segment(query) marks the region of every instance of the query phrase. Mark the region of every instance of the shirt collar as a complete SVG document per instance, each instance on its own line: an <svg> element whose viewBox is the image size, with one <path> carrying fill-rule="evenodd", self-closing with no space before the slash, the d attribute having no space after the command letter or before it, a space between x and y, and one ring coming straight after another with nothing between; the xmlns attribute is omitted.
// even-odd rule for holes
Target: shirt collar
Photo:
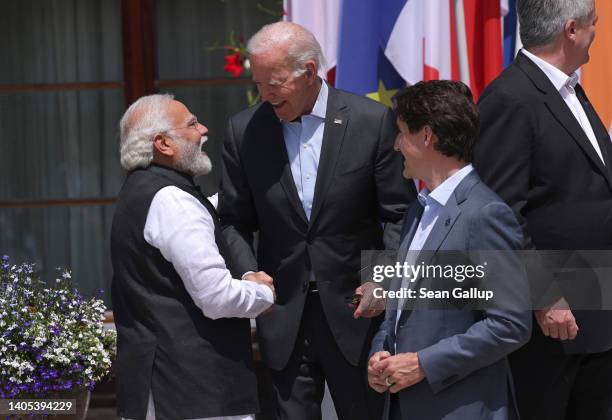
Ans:
<svg viewBox="0 0 612 420"><path fill-rule="evenodd" d="M472 164L469 164L464 167L448 178L432 191L431 192L426 188L421 191L418 196L419 202L424 206L428 204L437 203L442 206L446 205L451 195L459 184L468 174L472 172L473 168Z"/></svg>
<svg viewBox="0 0 612 420"><path fill-rule="evenodd" d="M576 72L573 73L569 76L553 65L542 59L525 49L522 49L522 52L542 70L553 84L559 92L564 86L568 86L572 91L578 82L579 77Z"/></svg>
<svg viewBox="0 0 612 420"><path fill-rule="evenodd" d="M315 103L312 111L310 115L318 117L324 119L326 115L327 104L328 98L328 87L325 81L321 79L321 87Z"/></svg>
<svg viewBox="0 0 612 420"><path fill-rule="evenodd" d="M329 90L327 85L325 81L321 79L321 87L318 95L312 110L310 114L306 114L302 116L312 116L320 118L325 119L327 107L328 95ZM281 123L290 126L293 124L300 124L302 119L298 118L294 122L281 120Z"/></svg>

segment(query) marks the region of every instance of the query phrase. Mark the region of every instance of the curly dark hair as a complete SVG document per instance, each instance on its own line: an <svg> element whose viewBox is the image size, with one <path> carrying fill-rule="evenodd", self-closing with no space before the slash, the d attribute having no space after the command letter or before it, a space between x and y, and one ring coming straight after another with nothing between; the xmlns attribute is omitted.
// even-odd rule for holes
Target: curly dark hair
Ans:
<svg viewBox="0 0 612 420"><path fill-rule="evenodd" d="M469 87L461 82L446 80L434 80L421 82L404 88L393 97L394 110L398 118L407 124L410 133L417 133L425 126L429 126L439 140L434 144L434 148L445 156L456 157L465 162L471 162L475 145L478 139L479 125L479 114Z"/></svg>

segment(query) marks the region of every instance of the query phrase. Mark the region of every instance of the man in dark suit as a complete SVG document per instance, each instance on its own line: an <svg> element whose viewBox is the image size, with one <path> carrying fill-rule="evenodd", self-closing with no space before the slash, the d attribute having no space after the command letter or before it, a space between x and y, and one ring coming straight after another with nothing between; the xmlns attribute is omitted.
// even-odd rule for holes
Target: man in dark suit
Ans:
<svg viewBox="0 0 612 420"><path fill-rule="evenodd" d="M330 87L316 75L323 59L319 44L311 33L297 24L281 22L263 27L248 43L252 75L264 102L231 118L224 150L224 168L219 208L225 235L233 249L240 253L242 272L265 270L275 279L277 303L271 312L259 318L257 324L258 337L273 381L278 418L291 420L319 418L325 380L340 419L373 419L380 416L383 400L367 387L365 365L369 343L380 320L363 319L381 312L368 310L362 303L354 313L347 305L359 286L361 250L398 247L399 225L405 207L415 196L414 185L396 176L401 170L401 162L393 151L393 142L397 132L392 111L378 103ZM259 232L256 254L253 249L253 234ZM371 297L363 288L357 290L366 298Z"/></svg>
<svg viewBox="0 0 612 420"><path fill-rule="evenodd" d="M590 59L588 52L595 35L596 12L593 0L519 0L517 4L523 49L509 67L489 85L480 98L481 140L476 149L474 165L486 183L513 208L525 234L527 246L542 250L612 250L612 145L608 134L580 85L575 72ZM576 293L566 292L559 293L545 305L534 312L539 328L534 328L532 341L511 357L521 415L527 419L604 419L612 394L612 313L604 311L576 311ZM589 284L594 280L588 272L582 272L571 287ZM532 278L532 283L542 282L542 278Z"/></svg>
<svg viewBox="0 0 612 420"><path fill-rule="evenodd" d="M480 180L470 163L478 134L478 114L469 88L460 82L431 81L418 83L396 94L395 105L400 131L395 146L405 158L404 177L424 180L426 187L406 212L398 262L425 267L465 267L465 261L476 270L483 270L483 280L479 282L476 276L469 280L458 276L448 279L420 274L416 279L400 278L392 284L392 291L413 290L415 294L404 299L409 305L388 300L385 319L373 341L368 369L370 385L379 392L390 391L387 407L388 419L449 420L518 419L514 400L509 366L506 356L526 342L530 336L531 320L527 282L513 252L522 248L522 234L512 210ZM496 304L483 305L455 294L473 287L483 292L491 292ZM441 294L442 302L432 295L426 298L422 291L452 292L453 300ZM464 254L457 266L456 254Z"/></svg>

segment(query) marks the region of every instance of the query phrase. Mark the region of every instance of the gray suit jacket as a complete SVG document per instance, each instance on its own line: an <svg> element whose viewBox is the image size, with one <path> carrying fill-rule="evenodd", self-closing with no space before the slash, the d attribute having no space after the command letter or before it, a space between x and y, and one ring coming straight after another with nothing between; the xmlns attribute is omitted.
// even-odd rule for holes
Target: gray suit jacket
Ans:
<svg viewBox="0 0 612 420"><path fill-rule="evenodd" d="M517 262L516 270L509 266L502 270L505 274L494 283L496 296L503 296L505 307L487 307L476 310L436 309L419 307L403 311L396 330L397 310L388 309L379 330L372 343L371 354L384 349L393 353L416 352L427 377L420 383L400 391L399 396L402 418L423 420L434 419L513 419L518 417L509 367L506 356L528 341L531 331L531 313L526 310L529 305L528 287L524 273ZM520 250L523 242L520 228L511 209L480 180L476 172L471 172L457 187L442 211L423 247L434 252L428 253L429 262L443 251L466 251ZM421 204L414 202L405 215L399 261L403 262L408 248L419 222L422 211ZM418 289L421 285L418 280L410 287ZM396 281L391 287L397 289L401 283ZM505 252L503 260L509 258Z"/></svg>

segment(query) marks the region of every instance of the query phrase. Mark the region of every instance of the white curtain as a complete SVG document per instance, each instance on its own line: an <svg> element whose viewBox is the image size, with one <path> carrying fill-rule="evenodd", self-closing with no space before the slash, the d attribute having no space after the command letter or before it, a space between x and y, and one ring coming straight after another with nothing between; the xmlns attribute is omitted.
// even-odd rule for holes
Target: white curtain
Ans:
<svg viewBox="0 0 612 420"><path fill-rule="evenodd" d="M118 147L118 122L126 106L122 88L114 89L0 93L0 200L53 200L116 197L125 175L119 164ZM0 4L0 84L25 84L123 81L121 0L3 0ZM37 208L0 208L0 254L9 254L13 261L35 261L46 279L51 279L56 266L71 267L79 287L88 294L103 288L108 303L111 273L109 238L114 205L86 205ZM280 19L282 1L273 0L155 0L154 26L157 79L165 80L231 77L223 71L225 51L205 52L207 46L225 43L231 31L246 39L264 24ZM210 130L208 151L216 168L212 174L199 180L208 194L217 192L221 149L227 118L246 106L246 85L239 86L185 87L163 87L160 91L174 93ZM277 11L277 15L261 12L260 6Z"/></svg>
<svg viewBox="0 0 612 420"><path fill-rule="evenodd" d="M115 197L124 175L118 161L118 137L117 122L124 108L123 89L101 90L86 90L21 92L0 94L0 129L2 134L0 160L0 200L52 200ZM123 77L120 0L4 0L0 7L0 84L22 84L121 81ZM70 267L80 288L86 293L108 288L111 275L108 243L112 205L35 208L0 208L0 253L11 255L12 261L35 261L48 281L53 278L55 267L62 266Z"/></svg>

